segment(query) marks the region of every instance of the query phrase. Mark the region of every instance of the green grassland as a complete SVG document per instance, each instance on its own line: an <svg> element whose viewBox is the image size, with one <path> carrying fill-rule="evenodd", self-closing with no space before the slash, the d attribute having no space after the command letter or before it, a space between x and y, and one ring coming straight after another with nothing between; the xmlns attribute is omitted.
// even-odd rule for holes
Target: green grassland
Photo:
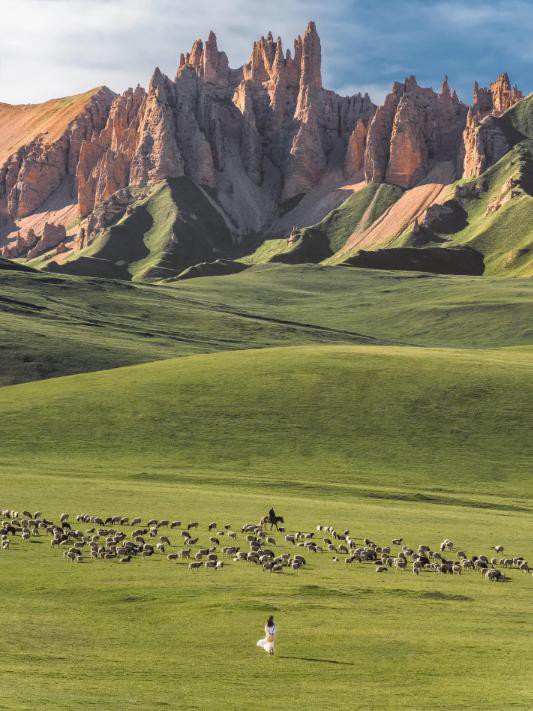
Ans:
<svg viewBox="0 0 533 711"><path fill-rule="evenodd" d="M531 556L531 427L532 365L529 353L518 350L463 350L366 346L317 346L211 354L0 388L0 408L3 423L2 506L38 508L55 518L62 511L200 520L200 544L207 544L207 522L242 524L273 506L286 517L288 530L312 530L318 524L331 524L385 544L400 535L411 545L437 545L446 535L470 553L492 554L489 547L501 542L509 553ZM330 553L308 554L304 570L271 575L252 565L227 561L224 570L191 572L160 554L124 565L111 561L68 562L42 538L43 543L16 541L9 552L0 551L3 635L10 640L1 657L2 702L8 708L186 708L215 709L270 708L273 689L286 709L473 709L530 708L533 691L529 675L532 576L512 569L507 583L489 584L477 573L449 576L393 570L377 576L371 563L349 566L333 561ZM276 657L271 659L255 646L267 613L277 616L280 631ZM170 532L173 552L182 546L178 532ZM290 551L278 534L276 551Z"/></svg>
<svg viewBox="0 0 533 711"><path fill-rule="evenodd" d="M412 548L424 543L436 548L445 536L469 554L495 555L492 546L504 544L506 555L533 558L532 517L533 292L530 280L441 276L310 265L267 264L230 276L155 284L0 269L0 366L1 508L39 510L54 519L67 510L75 527L76 513L200 521L198 547L208 544L208 522L239 528L274 506L290 531L310 531L324 523L386 545L399 536ZM533 695L530 673L533 575L510 569L506 583L489 583L476 571L454 576L393 570L377 575L373 563L346 565L328 552L306 554L307 564L300 572L264 573L259 566L226 560L223 570L190 572L185 561L168 561L165 554L183 548L180 531L165 529L172 542L167 552L121 564L114 560L67 561L45 535L24 542L16 535L10 551L0 550L0 624L4 641L0 664L1 707L8 709L246 709L295 709L388 710L531 709ZM256 647L267 614L276 615L280 636L273 659ZM275 552L294 551L277 533ZM239 533L237 545L247 548L245 536Z"/></svg>
<svg viewBox="0 0 533 711"><path fill-rule="evenodd" d="M263 347L337 343L391 343L451 347L480 347L521 346L533 343L532 323L533 283L526 279L501 280L472 278L399 273L338 267L263 265L232 276L203 278L161 286L91 278L0 270L0 327L2 331L0 385L199 353Z"/></svg>

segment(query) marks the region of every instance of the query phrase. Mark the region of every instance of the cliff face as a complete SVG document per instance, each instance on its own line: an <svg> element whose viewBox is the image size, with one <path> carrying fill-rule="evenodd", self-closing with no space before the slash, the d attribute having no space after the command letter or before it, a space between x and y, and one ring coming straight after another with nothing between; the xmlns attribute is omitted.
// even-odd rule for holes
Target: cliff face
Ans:
<svg viewBox="0 0 533 711"><path fill-rule="evenodd" d="M475 82L473 92L473 103L468 112L466 125L463 136L464 144L464 178L471 178L477 177L484 171L500 159L511 147L507 138L494 119L499 117L520 100L523 96L516 86L511 86L508 75L504 72L487 88L482 88Z"/></svg>
<svg viewBox="0 0 533 711"><path fill-rule="evenodd" d="M75 175L79 160L82 144L92 136L97 134L104 126L114 95L108 88L103 88L94 93L79 115L69 124L58 138L51 140L47 133L39 135L11 155L0 169L0 212L13 218L25 217L40 207L47 198L56 190L67 175Z"/></svg>
<svg viewBox="0 0 533 711"><path fill-rule="evenodd" d="M294 42L294 55L283 51L281 39L274 40L271 34L255 42L249 62L238 70L230 70L225 53L219 51L213 32L205 43L198 39L187 54L182 55L174 82L156 70L146 95L128 93L116 99L110 113L107 127L83 149L78 174L81 214L85 217L95 204L119 187L146 184L167 177L188 176L196 182L220 190L222 195L243 182L263 186L266 169L270 168L279 199L283 201L310 190L324 174L332 151L339 143L344 149L359 118L368 121L375 109L368 96L341 97L322 88L321 69L321 47L314 23L310 23L305 33ZM238 209L232 210L231 201L224 206L243 230L254 226L242 222ZM125 116L119 128L125 135L122 141L115 138L117 117ZM116 174L109 177L110 164L116 165Z"/></svg>
<svg viewBox="0 0 533 711"><path fill-rule="evenodd" d="M365 156L365 175L367 180L390 183L409 189L426 175L434 162L456 160L466 119L467 108L459 101L455 92L451 93L446 78L439 94L428 88L419 87L414 77L409 77L403 84L395 83L392 91L386 98L384 105L377 110L369 126Z"/></svg>
<svg viewBox="0 0 533 711"><path fill-rule="evenodd" d="M5 147L0 140L0 251L18 257L42 252L44 245L38 245L43 229L24 221L41 210L50 224L73 224L72 212L60 211L65 205L76 206L80 222L79 231L68 234L68 248L78 250L90 244L96 233L117 221L153 184L168 178L189 178L215 200L236 240L267 229L307 193L311 202L324 185L352 184L363 180L389 183L408 189L425 179L439 162L447 162L455 176L478 174L509 148L498 127L490 123L522 97L504 74L487 90L475 86L473 106L469 111L444 80L440 93L419 86L413 76L395 85L378 110L367 95L340 96L323 88L321 70L322 48L313 22L294 42L293 50L284 51L280 37L275 40L271 33L254 43L249 61L238 69L230 68L226 54L219 50L216 37L212 31L206 41L196 40L190 51L180 56L175 78L169 78L156 69L146 90L138 86L118 96L102 87L79 106L57 99L52 110L64 114L63 123L55 123L53 131L42 118L42 130L20 139L12 129L6 130ZM50 105L26 108L0 106L0 133L13 123L13 111L23 126L35 124L37 114L50 115ZM63 202L57 206L57 193L61 192ZM18 147L11 153L6 152L9 145ZM66 114L62 102L70 106Z"/></svg>

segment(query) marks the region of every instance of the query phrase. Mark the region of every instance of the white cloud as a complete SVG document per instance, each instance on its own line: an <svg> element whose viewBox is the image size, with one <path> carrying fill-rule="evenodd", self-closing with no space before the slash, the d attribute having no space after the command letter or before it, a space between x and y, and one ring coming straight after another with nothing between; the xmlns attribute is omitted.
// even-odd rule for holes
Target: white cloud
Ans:
<svg viewBox="0 0 533 711"><path fill-rule="evenodd" d="M313 19L315 13L326 17L329 12L320 9L319 1L286 0L267 3L259 9L247 0L196 0L192 3L188 0L0 0L0 100L14 102L39 101L53 96L80 92L105 82L118 92L138 82L146 84L155 66L172 75L176 69L180 52L187 51L196 37L206 37L212 28L217 34L220 48L228 52L231 66L238 66L249 59L253 40L271 29L275 35L281 34L287 47L292 47L293 38L304 31L308 20Z"/></svg>
<svg viewBox="0 0 533 711"><path fill-rule="evenodd" d="M0 101L29 102L81 92L103 83L118 91L140 83L146 86L155 65L171 76L175 73L180 52L187 51L196 37L206 37L212 28L217 34L220 49L227 51L231 66L237 67L249 59L253 40L270 31L281 35L285 46L291 48L294 37L303 32L310 19L316 20L323 47L324 85L346 94L367 90L374 102L380 102L394 81L413 73L429 78L425 83L438 87L445 72L464 98L469 98L473 80L490 81L504 68L528 92L532 66L531 37L533 30L533 3L529 0L413 0L313 0L101 0L0 0Z"/></svg>

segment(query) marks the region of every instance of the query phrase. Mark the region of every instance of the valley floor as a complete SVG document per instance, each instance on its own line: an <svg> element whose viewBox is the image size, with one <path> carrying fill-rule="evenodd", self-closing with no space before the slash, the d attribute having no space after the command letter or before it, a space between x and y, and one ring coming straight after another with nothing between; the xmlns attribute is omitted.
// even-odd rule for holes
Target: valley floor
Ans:
<svg viewBox="0 0 533 711"><path fill-rule="evenodd" d="M527 281L429 277L332 268L278 266L253 269L235 276L158 287L32 274L2 275L3 326L0 410L2 447L0 509L38 511L55 520L66 511L74 527L89 529L74 518L83 513L199 522L197 548L209 545L208 523L232 524L240 549L249 549L242 524L257 521L272 505L285 519L287 531L316 531L316 525L329 525L386 546L398 537L415 550L421 543L436 549L445 537L466 554L494 556L494 545L504 545L506 556L533 559L531 530L533 390L531 287ZM446 576L427 569L417 576L394 567L378 575L373 562L346 564L340 552L307 553L274 532L276 553L304 552L307 562L301 570L273 573L224 557L224 569L189 571L186 560L166 558L185 547L179 529L160 528L171 540L164 553L122 564L85 555L80 563L69 562L45 533L24 542L17 533L9 550L0 549L0 626L4 643L0 660L0 709L270 709L475 710L531 709L533 686L530 676L533 574L505 568L506 582L489 583L478 571ZM280 626L277 653L272 659L255 646L270 613Z"/></svg>

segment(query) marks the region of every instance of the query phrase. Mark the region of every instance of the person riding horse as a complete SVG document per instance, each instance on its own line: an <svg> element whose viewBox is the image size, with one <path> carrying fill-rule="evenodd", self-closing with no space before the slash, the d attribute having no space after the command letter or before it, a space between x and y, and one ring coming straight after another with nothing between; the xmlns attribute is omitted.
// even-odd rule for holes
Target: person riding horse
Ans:
<svg viewBox="0 0 533 711"><path fill-rule="evenodd" d="M267 524L270 524L271 530L274 525L276 528L276 530L279 530L278 523L284 523L283 517L277 516L273 508L271 508L267 515L261 518L260 523L261 527L266 527Z"/></svg>

